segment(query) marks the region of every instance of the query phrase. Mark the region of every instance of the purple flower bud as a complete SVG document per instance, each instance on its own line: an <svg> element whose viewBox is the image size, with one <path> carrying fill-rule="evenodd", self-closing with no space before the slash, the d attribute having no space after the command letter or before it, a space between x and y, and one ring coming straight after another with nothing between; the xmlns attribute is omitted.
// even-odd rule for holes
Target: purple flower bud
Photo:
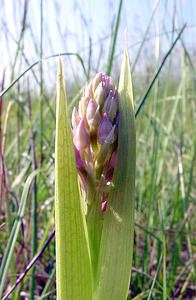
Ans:
<svg viewBox="0 0 196 300"><path fill-rule="evenodd" d="M77 127L80 121L80 118L77 110L75 106L72 112L72 127L75 128Z"/></svg>
<svg viewBox="0 0 196 300"><path fill-rule="evenodd" d="M84 163L81 158L80 154L77 148L74 146L75 155L76 161L76 165L77 169L81 171L84 170Z"/></svg>
<svg viewBox="0 0 196 300"><path fill-rule="evenodd" d="M90 143L90 138L89 134L86 129L84 119L81 119L78 125L74 134L74 143L76 147L79 151L81 151L88 147Z"/></svg>
<svg viewBox="0 0 196 300"><path fill-rule="evenodd" d="M97 125L99 124L101 120L101 116L97 105L95 101L91 99L88 104L86 113L86 117L88 124L90 128L93 127L99 126Z"/></svg>
<svg viewBox="0 0 196 300"><path fill-rule="evenodd" d="M106 95L108 95L109 91L114 89L114 85L113 81L111 77L106 75L103 73L102 72L101 77L102 84L105 90Z"/></svg>
<svg viewBox="0 0 196 300"><path fill-rule="evenodd" d="M108 135L105 140L105 143L110 144L114 143L115 139L115 130L116 126L114 125Z"/></svg>
<svg viewBox="0 0 196 300"><path fill-rule="evenodd" d="M104 114L98 129L98 141L101 145L102 144L106 141L106 139L110 133L112 129L112 124L109 119L106 113L104 113Z"/></svg>
<svg viewBox="0 0 196 300"><path fill-rule="evenodd" d="M109 94L104 104L103 111L104 112L107 114L111 122L113 122L118 110L118 100L117 95L114 94L113 90L110 90Z"/></svg>
<svg viewBox="0 0 196 300"><path fill-rule="evenodd" d="M114 86L112 78L109 76L105 79L106 89L107 93L111 92L109 91L111 90L115 87Z"/></svg>

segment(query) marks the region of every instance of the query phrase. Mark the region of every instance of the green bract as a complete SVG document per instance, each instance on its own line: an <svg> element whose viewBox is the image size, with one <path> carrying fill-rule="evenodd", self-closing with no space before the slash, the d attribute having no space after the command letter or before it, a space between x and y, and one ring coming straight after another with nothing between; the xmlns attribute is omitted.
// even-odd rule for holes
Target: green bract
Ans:
<svg viewBox="0 0 196 300"><path fill-rule="evenodd" d="M56 133L55 174L55 205L56 211L55 216L56 230L57 300L69 300L73 299L84 300L127 300L132 263L134 225L134 196L135 174L136 150L135 121L131 78L127 51L125 50L121 71L118 91L119 95L119 114L117 152L117 160L107 200L107 208L104 212L100 208L100 196L96 188L91 187L86 196L88 205L86 213L84 209L84 199L80 197L74 149L72 139L72 134L68 119L66 96L63 82L62 65L60 61L59 66L57 88L57 110ZM81 134L79 147L84 147L85 143L89 142L84 124L80 121ZM82 135L86 140L82 141Z"/></svg>
<svg viewBox="0 0 196 300"><path fill-rule="evenodd" d="M90 255L89 250L87 232L85 219L80 198L75 161L71 131L68 120L66 95L63 80L62 64L60 60L58 70L57 93L57 107L56 130L55 169L55 214L56 236L56 271L57 293L57 298L62 300L81 299L92 300L92 281Z"/></svg>

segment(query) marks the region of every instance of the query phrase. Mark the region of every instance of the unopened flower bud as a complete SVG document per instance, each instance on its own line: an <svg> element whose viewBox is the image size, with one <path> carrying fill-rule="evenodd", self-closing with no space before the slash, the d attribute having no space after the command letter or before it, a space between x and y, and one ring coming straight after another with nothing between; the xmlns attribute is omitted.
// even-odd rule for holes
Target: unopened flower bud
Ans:
<svg viewBox="0 0 196 300"><path fill-rule="evenodd" d="M80 121L80 118L77 110L75 106L72 112L72 127L75 129L78 125Z"/></svg>
<svg viewBox="0 0 196 300"><path fill-rule="evenodd" d="M95 93L95 89L96 90L98 86L101 81L101 79L102 73L97 73L94 79L93 80L92 84L93 92L94 93Z"/></svg>
<svg viewBox="0 0 196 300"><path fill-rule="evenodd" d="M105 143L110 144L114 143L115 139L115 130L116 126L114 125L108 135L105 139Z"/></svg>
<svg viewBox="0 0 196 300"><path fill-rule="evenodd" d="M82 97L79 103L79 117L81 118L85 118L86 114L86 111L88 103L88 98L86 97Z"/></svg>
<svg viewBox="0 0 196 300"><path fill-rule="evenodd" d="M101 114L100 116L99 108L96 103L95 100L93 100L91 99L88 104L87 108L86 115L87 122L90 128L93 127L97 127L101 120Z"/></svg>
<svg viewBox="0 0 196 300"><path fill-rule="evenodd" d="M104 104L103 111L104 112L107 114L111 122L113 122L113 121L116 116L118 108L118 100L116 96L113 91L114 90L110 90L109 94Z"/></svg>
<svg viewBox="0 0 196 300"><path fill-rule="evenodd" d="M76 160L76 165L77 169L81 171L82 170L84 169L84 163L81 158L80 154L77 148L75 146L74 148Z"/></svg>
<svg viewBox="0 0 196 300"><path fill-rule="evenodd" d="M107 93L109 93L111 89L112 90L115 88L114 85L113 81L111 77L112 76L110 76L106 78L106 89Z"/></svg>
<svg viewBox="0 0 196 300"><path fill-rule="evenodd" d="M90 137L86 129L84 119L81 119L77 127L75 132L74 143L77 149L80 151L84 150L85 148L89 146L90 142Z"/></svg>
<svg viewBox="0 0 196 300"><path fill-rule="evenodd" d="M108 159L110 155L110 151L108 151L112 148L110 146L114 143L115 139L115 125L114 125L108 135L105 139L104 142L101 147L100 150L99 154L97 158L95 166L98 168L99 168L101 164L103 165Z"/></svg>
<svg viewBox="0 0 196 300"><path fill-rule="evenodd" d="M101 211L104 212L106 211L108 203L107 201L102 201L101 206Z"/></svg>
<svg viewBox="0 0 196 300"><path fill-rule="evenodd" d="M112 124L109 119L106 113L104 113L104 114L98 129L98 141L101 145L102 144L106 141L106 139L110 133L112 129Z"/></svg>
<svg viewBox="0 0 196 300"><path fill-rule="evenodd" d="M104 87L102 82L101 81L95 91L94 96L95 100L98 106L99 105L101 108L104 102L105 96L105 92Z"/></svg>

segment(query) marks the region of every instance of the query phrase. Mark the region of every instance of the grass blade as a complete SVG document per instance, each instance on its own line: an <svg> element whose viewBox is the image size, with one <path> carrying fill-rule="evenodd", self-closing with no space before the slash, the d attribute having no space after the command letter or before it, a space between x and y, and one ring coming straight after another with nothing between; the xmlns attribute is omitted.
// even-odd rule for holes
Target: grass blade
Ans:
<svg viewBox="0 0 196 300"><path fill-rule="evenodd" d="M178 35L174 41L172 45L164 57L161 63L151 81L145 93L140 101L136 110L135 115L137 117L140 111L145 103L146 100L151 90L163 67L167 59L171 53L177 42L180 38L183 32L186 27L186 24L184 24L184 25L180 31Z"/></svg>
<svg viewBox="0 0 196 300"><path fill-rule="evenodd" d="M28 195L30 187L31 184L34 178L34 177L41 171L37 170L31 173L27 179L23 191L19 208L18 213L11 231L9 239L5 251L1 265L0 272L0 300L2 297L3 291L6 278L8 272L11 259L13 254L14 248L19 232L22 220L24 216L26 205Z"/></svg>
<svg viewBox="0 0 196 300"><path fill-rule="evenodd" d="M84 74L86 78L87 79L88 79L88 75L86 69L84 65L83 59L81 57L78 53L70 52L66 52L64 53L56 54L49 56L46 57L41 60L39 60L35 62L24 70L21 74L8 85L4 90L0 92L0 97L1 97L7 93L24 75L33 68L44 60L46 60L57 57L62 56L75 56L79 61L82 67Z"/></svg>
<svg viewBox="0 0 196 300"><path fill-rule="evenodd" d="M122 2L124 1L120 0L119 3L117 18L114 31L113 36L113 38L111 50L109 58L109 61L107 69L107 74L110 75L112 70L113 61L115 52L117 37L118 32L120 23L120 18L122 7Z"/></svg>
<svg viewBox="0 0 196 300"><path fill-rule="evenodd" d="M50 234L40 251L38 252L28 264L25 269L20 275L17 279L14 284L2 299L3 300L8 300L13 292L24 279L29 272L36 263L40 258L44 252L45 250L48 246L53 238L55 234L55 233L54 229Z"/></svg>

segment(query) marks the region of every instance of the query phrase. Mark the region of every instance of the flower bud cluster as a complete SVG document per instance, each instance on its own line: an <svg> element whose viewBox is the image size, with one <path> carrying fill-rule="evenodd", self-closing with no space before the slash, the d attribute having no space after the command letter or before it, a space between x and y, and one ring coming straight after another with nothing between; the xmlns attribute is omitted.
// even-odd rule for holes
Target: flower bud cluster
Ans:
<svg viewBox="0 0 196 300"><path fill-rule="evenodd" d="M103 73L98 73L92 81L87 85L83 96L80 101L78 110L74 107L72 114L73 141L75 150L76 164L82 188L86 193L88 199L89 188L94 189L101 199L100 207L104 211L107 206L109 186L111 182L116 161L117 155L118 126L119 114L119 99L118 92L113 82L111 77L107 76Z"/></svg>

